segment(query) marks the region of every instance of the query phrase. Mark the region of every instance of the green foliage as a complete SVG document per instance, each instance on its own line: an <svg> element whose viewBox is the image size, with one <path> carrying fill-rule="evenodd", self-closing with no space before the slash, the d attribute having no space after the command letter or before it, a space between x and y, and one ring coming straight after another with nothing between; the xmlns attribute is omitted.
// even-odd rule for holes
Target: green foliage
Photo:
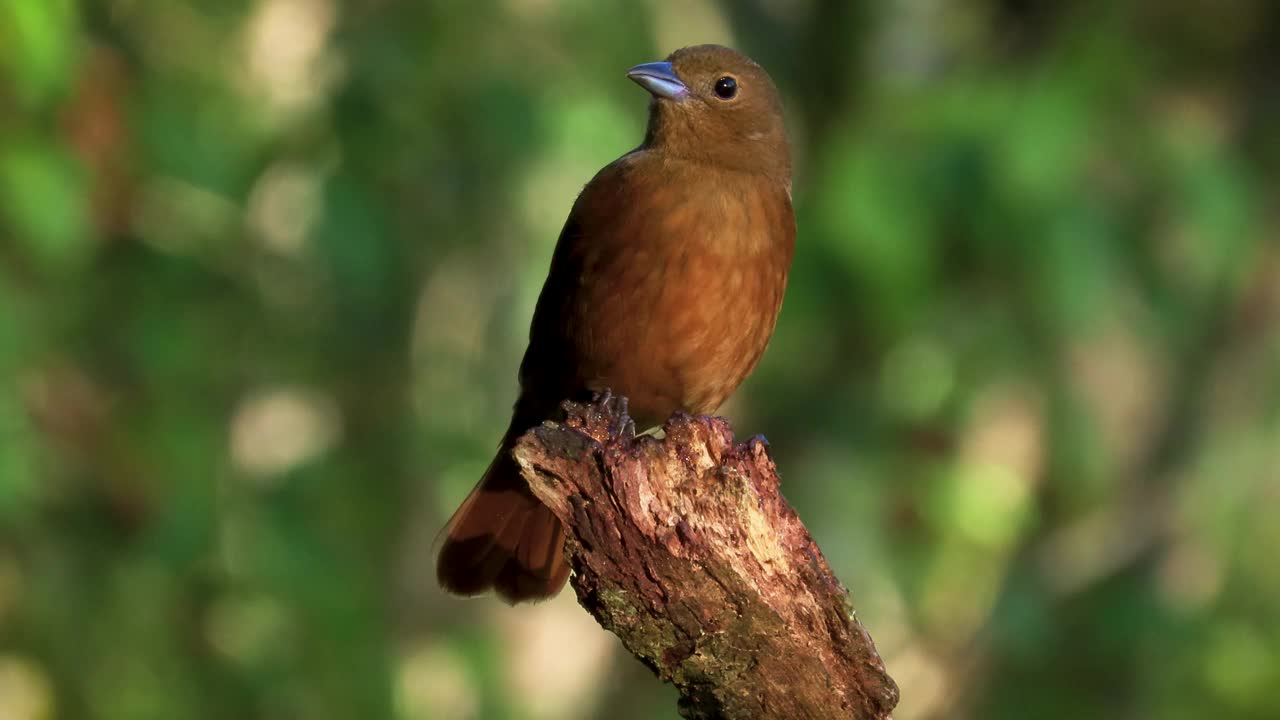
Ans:
<svg viewBox="0 0 1280 720"><path fill-rule="evenodd" d="M693 41L734 43L769 66L786 99L796 146L799 244L783 317L761 368L727 409L741 435L767 433L790 497L846 584L903 692L898 718L1262 718L1280 715L1280 513L1273 512L1280 480L1280 111L1275 95L1280 9L1268 2L903 3L400 2L133 0L0 0L0 718L674 718L674 698L566 598L529 609L443 597L432 584L434 534L482 470L507 419L527 325L556 234L576 192L597 168L640 142L647 99L621 73Z"/></svg>

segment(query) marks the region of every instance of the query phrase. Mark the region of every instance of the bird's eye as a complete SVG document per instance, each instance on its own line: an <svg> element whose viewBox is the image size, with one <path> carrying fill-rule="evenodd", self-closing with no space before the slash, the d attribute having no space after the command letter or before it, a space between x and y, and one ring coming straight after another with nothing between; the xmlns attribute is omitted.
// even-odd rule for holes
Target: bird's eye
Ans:
<svg viewBox="0 0 1280 720"><path fill-rule="evenodd" d="M725 76L718 79L715 84L714 89L717 96L724 100L732 99L737 93L738 87L736 80L730 76Z"/></svg>

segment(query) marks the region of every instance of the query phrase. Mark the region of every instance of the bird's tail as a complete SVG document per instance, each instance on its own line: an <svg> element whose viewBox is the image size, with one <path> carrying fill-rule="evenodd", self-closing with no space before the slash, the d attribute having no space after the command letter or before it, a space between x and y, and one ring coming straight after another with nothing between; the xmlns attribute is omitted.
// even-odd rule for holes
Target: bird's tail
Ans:
<svg viewBox="0 0 1280 720"><path fill-rule="evenodd" d="M515 441L523 431L513 423L496 456L480 481L455 513L446 528L446 537L437 558L437 581L447 591L462 595L476 595L492 589L504 600L510 603L546 599L558 594L568 577L569 568L563 554L564 530L558 518L531 493L511 453Z"/></svg>

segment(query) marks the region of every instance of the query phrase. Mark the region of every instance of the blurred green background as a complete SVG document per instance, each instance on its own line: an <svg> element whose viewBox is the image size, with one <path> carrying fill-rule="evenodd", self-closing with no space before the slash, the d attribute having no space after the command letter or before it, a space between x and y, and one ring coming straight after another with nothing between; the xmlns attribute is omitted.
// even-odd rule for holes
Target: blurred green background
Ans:
<svg viewBox="0 0 1280 720"><path fill-rule="evenodd" d="M583 182L642 138L647 98L622 72L683 45L716 40L745 50L771 70L786 98L797 158L798 251L780 326L760 369L726 409L740 435L768 434L786 491L847 586L903 693L897 718L1280 718L1280 5L1264 0L761 2L196 0L0 0L0 719L676 718L674 697L577 607L570 593L533 608L447 598L434 587L432 544L441 525L484 468L507 419L528 321L560 225Z"/></svg>

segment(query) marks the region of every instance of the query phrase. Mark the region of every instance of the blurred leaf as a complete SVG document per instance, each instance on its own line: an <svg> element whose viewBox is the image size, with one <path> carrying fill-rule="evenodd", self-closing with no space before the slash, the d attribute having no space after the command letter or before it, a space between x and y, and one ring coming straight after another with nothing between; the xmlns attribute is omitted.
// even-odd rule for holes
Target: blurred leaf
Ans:
<svg viewBox="0 0 1280 720"><path fill-rule="evenodd" d="M77 5L71 0L42 0L38 2L23 0L3 0L0 4L0 65L7 65L18 99L28 109L38 109L65 91L70 83L72 70L81 41L78 31Z"/></svg>
<svg viewBox="0 0 1280 720"><path fill-rule="evenodd" d="M60 147L28 139L0 145L0 202L17 237L32 260L43 270L55 273L70 272L84 262L93 244L88 223L88 206L83 173L73 159Z"/></svg>

